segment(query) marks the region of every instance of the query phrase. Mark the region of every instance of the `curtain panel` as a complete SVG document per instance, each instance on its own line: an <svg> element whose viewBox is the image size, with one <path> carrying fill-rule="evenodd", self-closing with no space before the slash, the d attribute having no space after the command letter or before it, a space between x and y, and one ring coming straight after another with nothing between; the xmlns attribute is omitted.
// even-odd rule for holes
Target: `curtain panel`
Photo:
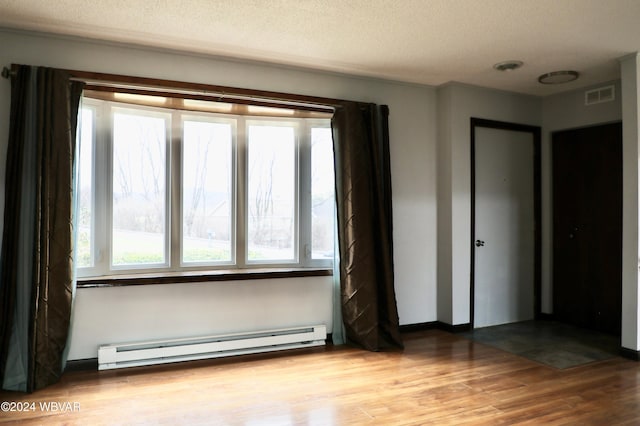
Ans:
<svg viewBox="0 0 640 426"><path fill-rule="evenodd" d="M336 110L332 120L334 151L339 254L340 258L340 285L341 307L346 340L369 350L375 351L392 347L402 347L394 286L392 231L391 182L389 154L388 106L344 101Z"/></svg>
<svg viewBox="0 0 640 426"><path fill-rule="evenodd" d="M0 378L5 389L31 392L58 381L63 369L63 356L69 329L74 278L73 267L73 194L77 119L80 98L84 83L70 81L68 74L61 70L15 65L12 70L10 126L5 181L5 201L2 248L0 262Z"/></svg>

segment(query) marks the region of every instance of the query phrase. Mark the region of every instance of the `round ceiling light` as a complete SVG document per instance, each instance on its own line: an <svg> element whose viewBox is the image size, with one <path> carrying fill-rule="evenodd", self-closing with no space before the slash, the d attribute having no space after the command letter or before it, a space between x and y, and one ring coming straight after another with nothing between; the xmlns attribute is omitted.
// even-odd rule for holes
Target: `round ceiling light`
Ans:
<svg viewBox="0 0 640 426"><path fill-rule="evenodd" d="M517 69L523 66L523 61L511 60L510 61L506 61L497 63L492 67L495 69L501 71L512 71Z"/></svg>
<svg viewBox="0 0 640 426"><path fill-rule="evenodd" d="M579 75L578 71L564 70L562 71L557 71L544 74L538 77L538 82L542 84L561 84L570 82L578 79Z"/></svg>

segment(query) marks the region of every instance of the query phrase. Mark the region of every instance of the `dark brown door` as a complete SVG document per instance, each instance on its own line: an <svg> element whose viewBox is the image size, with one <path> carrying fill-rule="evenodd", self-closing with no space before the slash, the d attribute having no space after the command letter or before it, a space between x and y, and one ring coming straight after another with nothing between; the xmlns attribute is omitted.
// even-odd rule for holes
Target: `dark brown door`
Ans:
<svg viewBox="0 0 640 426"><path fill-rule="evenodd" d="M553 311L555 318L580 326L619 335L621 330L622 210L622 123L615 123L581 129L555 132L552 137L553 173Z"/></svg>

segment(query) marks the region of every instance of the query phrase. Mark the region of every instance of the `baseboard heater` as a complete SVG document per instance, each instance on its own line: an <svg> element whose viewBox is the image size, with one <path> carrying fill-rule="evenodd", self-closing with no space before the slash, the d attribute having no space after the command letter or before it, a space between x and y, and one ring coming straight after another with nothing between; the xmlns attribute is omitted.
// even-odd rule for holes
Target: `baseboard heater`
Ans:
<svg viewBox="0 0 640 426"><path fill-rule="evenodd" d="M112 344L100 346L98 350L98 369L102 370L149 365L240 355L286 350L324 345L326 338L326 327L322 325L304 327L270 330L254 332L217 335L192 338L187 338L119 344Z"/></svg>

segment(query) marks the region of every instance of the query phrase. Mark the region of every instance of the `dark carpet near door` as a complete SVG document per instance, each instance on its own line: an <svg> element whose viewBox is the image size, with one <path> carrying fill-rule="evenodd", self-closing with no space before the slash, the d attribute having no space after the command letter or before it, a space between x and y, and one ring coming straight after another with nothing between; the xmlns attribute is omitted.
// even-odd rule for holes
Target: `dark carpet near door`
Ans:
<svg viewBox="0 0 640 426"><path fill-rule="evenodd" d="M471 340L491 346L558 369L564 369L574 367L593 362L612 358L618 355L620 346L620 337L581 328L558 322L546 321L527 321L476 329L461 335Z"/></svg>

